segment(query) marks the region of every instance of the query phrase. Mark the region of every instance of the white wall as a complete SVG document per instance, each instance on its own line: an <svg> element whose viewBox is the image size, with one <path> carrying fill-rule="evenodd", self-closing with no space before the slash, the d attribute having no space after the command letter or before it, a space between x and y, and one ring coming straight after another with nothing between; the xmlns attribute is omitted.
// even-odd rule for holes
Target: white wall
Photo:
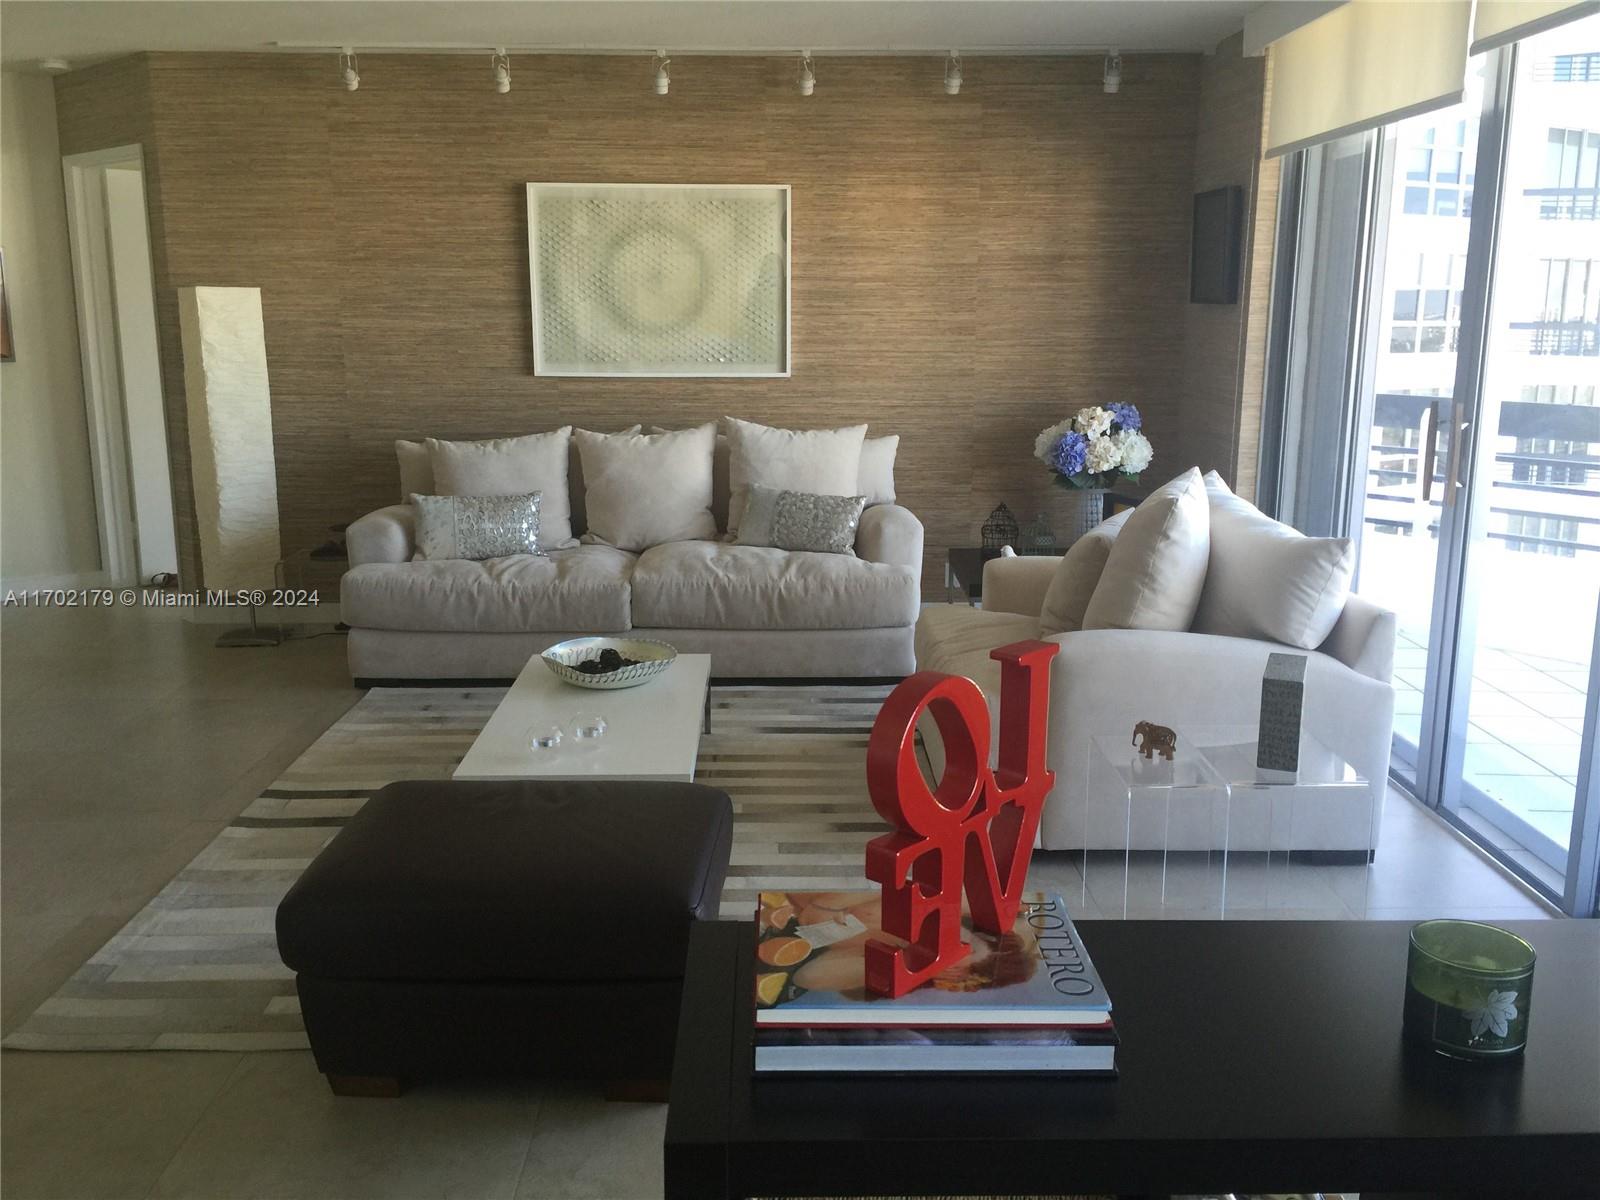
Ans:
<svg viewBox="0 0 1600 1200"><path fill-rule="evenodd" d="M136 167L111 167L104 171L108 245L111 261L133 507L137 533L138 576L144 582L159 573L178 573L178 562L149 244L144 172Z"/></svg>
<svg viewBox="0 0 1600 1200"><path fill-rule="evenodd" d="M8 584L81 579L99 571L98 535L89 454L53 85L47 76L0 70L0 248L4 249L6 291L9 299L16 361L0 365L0 577Z"/></svg>

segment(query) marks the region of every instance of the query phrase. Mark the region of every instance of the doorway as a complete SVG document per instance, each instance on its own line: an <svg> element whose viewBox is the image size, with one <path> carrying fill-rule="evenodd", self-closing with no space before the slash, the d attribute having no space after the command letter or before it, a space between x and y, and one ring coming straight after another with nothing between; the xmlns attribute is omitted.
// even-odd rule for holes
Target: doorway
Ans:
<svg viewBox="0 0 1600 1200"><path fill-rule="evenodd" d="M161 378L142 147L133 145L63 157L63 164L90 445L102 561L110 586L124 587L176 581L178 563L164 400Z"/></svg>

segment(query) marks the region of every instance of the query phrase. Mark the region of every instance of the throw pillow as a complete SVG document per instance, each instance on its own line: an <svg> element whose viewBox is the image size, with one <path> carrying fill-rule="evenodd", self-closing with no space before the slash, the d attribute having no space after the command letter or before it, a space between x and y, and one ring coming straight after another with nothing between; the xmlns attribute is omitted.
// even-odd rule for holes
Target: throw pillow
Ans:
<svg viewBox="0 0 1600 1200"><path fill-rule="evenodd" d="M417 518L417 545L421 559L450 559L482 560L521 554L540 554L540 492L521 495L493 496L411 495Z"/></svg>
<svg viewBox="0 0 1600 1200"><path fill-rule="evenodd" d="M745 512L735 539L737 544L750 546L771 547L775 545L773 538L773 527L778 499L785 494L783 490L753 484L747 490Z"/></svg>
<svg viewBox="0 0 1600 1200"><path fill-rule="evenodd" d="M408 503L413 494L432 495L436 490L428 448L424 441L396 440L395 445L399 468L401 491L401 503Z"/></svg>
<svg viewBox="0 0 1600 1200"><path fill-rule="evenodd" d="M868 505L896 503L894 469L899 440L898 434L883 437L867 438L863 441L856 491L864 496Z"/></svg>
<svg viewBox="0 0 1600 1200"><path fill-rule="evenodd" d="M564 426L548 433L483 441L453 442L430 438L426 440L437 492L442 495L467 496L523 495L536 491L541 492L541 542L545 549L569 548L578 544L572 533L568 484L568 453L572 427Z"/></svg>
<svg viewBox="0 0 1600 1200"><path fill-rule="evenodd" d="M1211 550L1208 570L1193 628L1197 632L1264 639L1304 649L1315 649L1325 641L1342 612L1350 591L1355 562L1355 546L1349 538L1312 538L1265 515L1247 501L1232 493L1220 476L1213 471L1204 477L1210 509Z"/></svg>
<svg viewBox="0 0 1600 1200"><path fill-rule="evenodd" d="M582 540L637 552L668 542L715 538L717 531L712 512L712 464L717 425L711 423L693 429L661 434L623 433L609 436L578 429L574 434L582 464L588 530Z"/></svg>
<svg viewBox="0 0 1600 1200"><path fill-rule="evenodd" d="M730 449L730 533L737 533L750 485L757 484L782 490L851 497L856 491L859 479L861 451L867 428L864 424L831 430L796 431L774 428L732 418L724 418Z"/></svg>
<svg viewBox="0 0 1600 1200"><path fill-rule="evenodd" d="M1129 509L1113 516L1073 543L1053 575L1045 596L1040 615L1041 633L1046 636L1077 631L1083 628L1084 616L1091 598L1102 575L1113 543L1133 510Z"/></svg>
<svg viewBox="0 0 1600 1200"><path fill-rule="evenodd" d="M777 497L772 520L772 544L780 549L851 555L861 515L866 503L865 497L825 495L784 491Z"/></svg>
<svg viewBox="0 0 1600 1200"><path fill-rule="evenodd" d="M575 436L569 444L568 491L571 526L574 536L582 540L582 532L588 530L585 500L586 492L577 441ZM624 434L636 434L642 431L642 426L636 423L617 432Z"/></svg>
<svg viewBox="0 0 1600 1200"><path fill-rule="evenodd" d="M1105 566L1084 614L1084 629L1116 628L1188 631L1204 585L1209 555L1209 506L1199 469L1192 469L1154 491L1129 515L1109 551Z"/></svg>

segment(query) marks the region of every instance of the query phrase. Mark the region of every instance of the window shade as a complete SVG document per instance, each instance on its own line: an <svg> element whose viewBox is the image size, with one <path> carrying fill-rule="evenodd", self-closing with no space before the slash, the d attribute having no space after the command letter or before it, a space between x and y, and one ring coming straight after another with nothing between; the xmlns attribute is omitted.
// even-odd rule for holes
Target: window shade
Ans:
<svg viewBox="0 0 1600 1200"><path fill-rule="evenodd" d="M1410 3L1391 0L1353 0L1275 42L1271 48L1273 80L1267 155L1279 155L1459 102L1463 92L1471 11L1470 0L1438 0L1432 3Z"/></svg>
<svg viewBox="0 0 1600 1200"><path fill-rule="evenodd" d="M1541 0L1478 0L1473 26L1472 54L1478 54L1545 31L1567 22L1600 12L1600 0L1545 2Z"/></svg>

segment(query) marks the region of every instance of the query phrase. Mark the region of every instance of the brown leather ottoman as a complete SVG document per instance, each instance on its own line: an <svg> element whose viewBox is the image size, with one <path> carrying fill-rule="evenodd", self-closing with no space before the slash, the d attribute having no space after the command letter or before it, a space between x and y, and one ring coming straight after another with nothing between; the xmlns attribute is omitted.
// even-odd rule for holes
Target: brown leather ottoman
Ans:
<svg viewBox="0 0 1600 1200"><path fill-rule="evenodd" d="M375 794L318 856L285 896L276 913L281 959L296 972L301 1008L318 1067L340 1094L397 1094L408 1076L531 1074L663 1082L670 1074L689 929L694 921L715 918L730 851L733 809L725 792L687 783L415 781L392 784Z"/></svg>

